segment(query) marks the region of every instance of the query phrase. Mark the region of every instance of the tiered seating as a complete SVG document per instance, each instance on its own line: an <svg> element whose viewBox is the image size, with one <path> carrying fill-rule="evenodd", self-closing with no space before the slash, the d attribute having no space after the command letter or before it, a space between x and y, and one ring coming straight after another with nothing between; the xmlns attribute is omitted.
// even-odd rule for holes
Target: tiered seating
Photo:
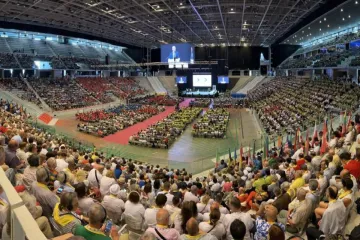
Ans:
<svg viewBox="0 0 360 240"><path fill-rule="evenodd" d="M106 80L114 86L114 90L118 90L113 93L120 98L126 99L131 98L138 96L144 95L148 93L146 89L142 88L137 81L133 78L127 78L111 77L106 79Z"/></svg>
<svg viewBox="0 0 360 240"><path fill-rule="evenodd" d="M94 105L99 103L93 98L85 91L77 85L75 81L64 79L41 79L31 78L27 79L34 89L39 95L53 110L58 111L89 106Z"/></svg>
<svg viewBox="0 0 360 240"><path fill-rule="evenodd" d="M9 48L6 42L6 39L4 38L0 38L0 49L1 53L12 53L12 52Z"/></svg>
<svg viewBox="0 0 360 240"><path fill-rule="evenodd" d="M20 98L29 102L31 102L41 107L41 102L36 96L21 79L17 78L9 78L7 79L0 79L0 88L4 88L3 89L13 93L19 97Z"/></svg>
<svg viewBox="0 0 360 240"><path fill-rule="evenodd" d="M32 69L34 64L34 61L33 56L28 55L24 54L19 54L16 56L20 64L23 69Z"/></svg>
<svg viewBox="0 0 360 240"><path fill-rule="evenodd" d="M108 135L113 134L119 131L135 124L143 121L165 110L165 108L160 106L136 105L123 105L105 110L100 110L81 113L76 114L77 119L83 122L83 123L78 124L78 130L86 133L101 137L104 137Z"/></svg>
<svg viewBox="0 0 360 240"><path fill-rule="evenodd" d="M224 109L220 108L215 108L217 109L211 109L207 110L205 114L193 125L192 135L195 137L214 138L225 138L226 136L227 126L229 121L230 115L228 111Z"/></svg>
<svg viewBox="0 0 360 240"><path fill-rule="evenodd" d="M32 52L31 48L29 44L29 40L28 39L16 38L8 38L6 39L13 52L16 53L32 54Z"/></svg>
<svg viewBox="0 0 360 240"><path fill-rule="evenodd" d="M285 130L290 133L295 133L296 130L305 126L311 126L316 121L325 117L329 111L335 112L346 111L353 111L359 105L360 95L360 87L353 84L341 82L325 80L311 80L281 77L263 84L248 94L250 102L250 106L255 109L258 113L265 129L268 134L281 134Z"/></svg>
<svg viewBox="0 0 360 240"><path fill-rule="evenodd" d="M177 98L171 97L167 95L148 95L150 96L139 97L130 99L129 101L130 103L134 103L150 105L155 105L170 106L174 106L178 103L182 102L183 100L183 98Z"/></svg>
<svg viewBox="0 0 360 240"><path fill-rule="evenodd" d="M13 54L9 53L0 53L0 68L20 68L20 67L17 62Z"/></svg>
<svg viewBox="0 0 360 240"><path fill-rule="evenodd" d="M106 81L102 78L77 78L77 82L85 89L94 97L98 100L103 103L109 103L113 101L111 97L107 96L107 92L111 92L112 90L112 85Z"/></svg>
<svg viewBox="0 0 360 240"><path fill-rule="evenodd" d="M187 125L194 121L195 118L199 115L202 110L201 108L194 108L186 107L188 108L183 108L179 111L173 113L164 119L151 126L144 130L142 130L137 134L130 137L129 142L130 144L147 147L158 148L168 148L185 129Z"/></svg>

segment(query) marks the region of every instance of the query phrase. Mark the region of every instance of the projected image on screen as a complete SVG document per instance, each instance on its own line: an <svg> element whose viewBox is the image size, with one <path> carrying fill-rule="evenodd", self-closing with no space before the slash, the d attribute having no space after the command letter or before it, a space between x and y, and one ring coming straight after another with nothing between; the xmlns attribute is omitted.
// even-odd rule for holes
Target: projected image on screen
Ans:
<svg viewBox="0 0 360 240"><path fill-rule="evenodd" d="M212 85L212 76L210 75L193 75L193 87L211 87Z"/></svg>
<svg viewBox="0 0 360 240"><path fill-rule="evenodd" d="M52 69L50 62L42 61L34 61L34 67L35 69L48 70Z"/></svg>
<svg viewBox="0 0 360 240"><path fill-rule="evenodd" d="M218 84L228 84L229 82L229 77L227 76L218 76Z"/></svg>
<svg viewBox="0 0 360 240"><path fill-rule="evenodd" d="M176 79L176 83L179 84L183 84L187 83L187 77L185 76L177 76Z"/></svg>
<svg viewBox="0 0 360 240"><path fill-rule="evenodd" d="M195 58L195 53L194 46L188 43L181 43L179 44L167 44L161 45L161 61L164 62L173 63L184 62L188 62L193 63Z"/></svg>

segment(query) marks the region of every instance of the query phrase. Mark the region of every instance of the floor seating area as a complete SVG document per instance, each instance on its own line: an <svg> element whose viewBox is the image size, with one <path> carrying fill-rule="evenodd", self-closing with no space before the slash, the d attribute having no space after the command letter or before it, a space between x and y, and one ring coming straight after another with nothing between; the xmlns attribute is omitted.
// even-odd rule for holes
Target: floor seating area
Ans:
<svg viewBox="0 0 360 240"><path fill-rule="evenodd" d="M93 135L100 137L104 137L115 133L126 128L135 124L143 121L165 110L165 108L160 106L139 105L135 104L133 105L122 105L104 110L99 110L80 113L76 113L76 117L80 122L77 127L78 131Z"/></svg>
<svg viewBox="0 0 360 240"><path fill-rule="evenodd" d="M229 112L225 109L221 108L218 108L214 109L208 109L205 114L201 116L199 120L193 125L192 135L195 137L212 138L226 138L227 127L229 122L230 116Z"/></svg>
<svg viewBox="0 0 360 240"><path fill-rule="evenodd" d="M138 146L154 148L168 148L174 143L176 139L185 129L188 124L192 123L201 112L202 110L201 108L197 108L185 107L171 114L162 120L151 126L146 129L141 130L136 134L129 138L129 144Z"/></svg>
<svg viewBox="0 0 360 240"><path fill-rule="evenodd" d="M145 104L152 105L172 106L174 106L178 103L182 102L184 99L185 98L176 97L172 97L168 95L146 95L148 96L132 98L128 101L131 103Z"/></svg>

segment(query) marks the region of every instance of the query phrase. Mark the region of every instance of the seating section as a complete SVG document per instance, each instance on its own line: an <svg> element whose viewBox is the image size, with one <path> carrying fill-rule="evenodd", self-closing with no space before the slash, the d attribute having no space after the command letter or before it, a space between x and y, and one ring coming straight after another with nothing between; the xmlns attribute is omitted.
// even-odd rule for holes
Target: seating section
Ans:
<svg viewBox="0 0 360 240"><path fill-rule="evenodd" d="M207 98L194 98L196 99L192 99L189 104L190 106L199 107L206 108L210 106L211 102L211 100Z"/></svg>
<svg viewBox="0 0 360 240"><path fill-rule="evenodd" d="M111 97L106 94L111 91L112 91L112 86L102 78L77 78L77 80L76 80L80 85L82 87L92 96L102 103L109 103L113 101Z"/></svg>
<svg viewBox="0 0 360 240"><path fill-rule="evenodd" d="M185 99L176 97L171 97L168 95L149 95L149 96L133 98L129 100L130 103L134 103L152 105L173 106L174 106L178 103L182 102Z"/></svg>
<svg viewBox="0 0 360 240"><path fill-rule="evenodd" d="M89 94L85 90L78 86L76 82L66 79L43 79L29 78L28 81L41 98L45 101L47 105L53 109L53 110L58 111L89 106L94 105L99 103Z"/></svg>
<svg viewBox="0 0 360 240"><path fill-rule="evenodd" d="M173 113L164 119L149 127L130 137L129 142L130 144L139 146L155 148L167 148L174 143L177 137L185 130L186 126L195 120L202 110L201 108L195 108L187 107L180 109L182 110Z"/></svg>
<svg viewBox="0 0 360 240"><path fill-rule="evenodd" d="M117 132L135 124L143 121L165 110L165 108L160 106L138 105L123 105L116 107L105 110L100 110L81 113L76 114L76 118L83 123L78 124L78 130L86 133L101 137L104 137Z"/></svg>
<svg viewBox="0 0 360 240"><path fill-rule="evenodd" d="M0 53L0 68L9 68L11 69L16 68L20 68L20 67L13 54L9 53Z"/></svg>
<svg viewBox="0 0 360 240"><path fill-rule="evenodd" d="M195 137L214 138L226 138L226 133L230 115L228 111L222 108L217 108L215 109L211 109L207 110L205 114L193 125L192 135Z"/></svg>
<svg viewBox="0 0 360 240"><path fill-rule="evenodd" d="M285 132L294 134L298 128L302 129L303 126L312 126L317 121L324 118L329 112L353 111L359 106L360 100L360 87L355 84L337 81L332 81L325 78L318 80L299 79L288 77L277 77L271 81L264 83L252 91L248 94L249 102L249 106L256 110L265 129L268 134L281 134Z"/></svg>
<svg viewBox="0 0 360 240"><path fill-rule="evenodd" d="M157 94L166 94L167 92L165 88L163 86L157 77L148 77L148 79L151 85Z"/></svg>
<svg viewBox="0 0 360 240"><path fill-rule="evenodd" d="M120 98L127 99L132 98L137 96L141 96L147 94L148 92L145 88L141 87L139 83L136 79L132 78L127 78L111 77L106 79L114 88L114 90L116 90L114 94Z"/></svg>
<svg viewBox="0 0 360 240"><path fill-rule="evenodd" d="M21 79L17 78L8 78L6 79L0 79L0 88L1 88L10 92L14 94L18 97L26 101L31 102L37 105L41 108L41 102L36 96Z"/></svg>

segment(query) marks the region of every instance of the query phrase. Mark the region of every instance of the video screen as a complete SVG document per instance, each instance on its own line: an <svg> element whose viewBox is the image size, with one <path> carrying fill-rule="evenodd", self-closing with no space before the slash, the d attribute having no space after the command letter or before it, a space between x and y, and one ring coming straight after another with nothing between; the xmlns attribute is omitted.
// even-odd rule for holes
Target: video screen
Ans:
<svg viewBox="0 0 360 240"><path fill-rule="evenodd" d="M33 68L36 69L44 70L48 70L52 69L52 67L50 63L51 62L41 61L34 61L34 65Z"/></svg>
<svg viewBox="0 0 360 240"><path fill-rule="evenodd" d="M183 84L187 83L187 77L185 76L177 76L176 79L176 83L179 84Z"/></svg>
<svg viewBox="0 0 360 240"><path fill-rule="evenodd" d="M229 82L229 77L227 76L218 76L218 84L228 84Z"/></svg>
<svg viewBox="0 0 360 240"><path fill-rule="evenodd" d="M210 75L193 75L193 87L211 87L212 85L212 76Z"/></svg>
<svg viewBox="0 0 360 240"><path fill-rule="evenodd" d="M180 62L188 62L193 63L195 58L195 49L193 45L188 43L181 43L177 44L167 44L161 45L161 62L175 63Z"/></svg>

